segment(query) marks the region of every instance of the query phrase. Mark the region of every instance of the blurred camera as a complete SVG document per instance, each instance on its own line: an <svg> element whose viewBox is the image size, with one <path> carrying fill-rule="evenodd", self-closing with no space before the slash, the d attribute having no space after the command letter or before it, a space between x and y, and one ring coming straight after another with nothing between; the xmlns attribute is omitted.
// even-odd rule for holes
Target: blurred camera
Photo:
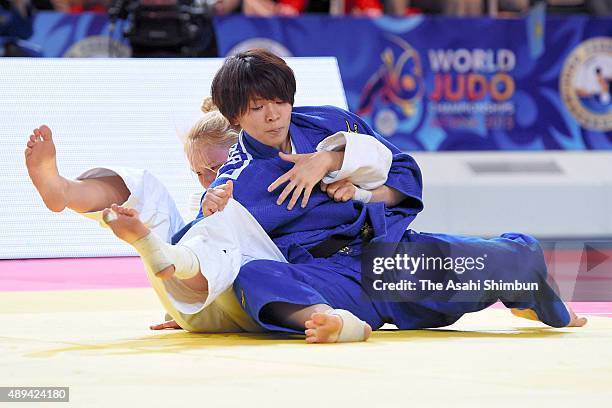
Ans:
<svg viewBox="0 0 612 408"><path fill-rule="evenodd" d="M119 0L114 2L109 9L110 20L114 22L120 19L127 21L127 26L123 33L130 43L133 57L217 57L216 39L212 25L212 8L207 1L193 0Z"/></svg>

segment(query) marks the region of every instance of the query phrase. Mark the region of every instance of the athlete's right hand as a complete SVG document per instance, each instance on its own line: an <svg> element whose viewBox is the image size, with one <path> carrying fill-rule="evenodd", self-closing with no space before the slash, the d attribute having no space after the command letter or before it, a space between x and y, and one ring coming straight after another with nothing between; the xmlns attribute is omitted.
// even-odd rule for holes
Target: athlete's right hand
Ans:
<svg viewBox="0 0 612 408"><path fill-rule="evenodd" d="M233 195L233 183L230 179L227 183L213 188L208 188L201 204L203 215L206 217L224 209L229 200Z"/></svg>
<svg viewBox="0 0 612 408"><path fill-rule="evenodd" d="M324 177L327 173L341 169L345 152L323 151L313 153L295 154L287 154L281 151L279 155L282 160L294 163L294 166L268 186L268 192L272 192L284 184L285 185L277 200L276 204L280 206L291 195L287 208L289 210L293 209L302 194L301 208L305 208L310 198L313 189Z"/></svg>

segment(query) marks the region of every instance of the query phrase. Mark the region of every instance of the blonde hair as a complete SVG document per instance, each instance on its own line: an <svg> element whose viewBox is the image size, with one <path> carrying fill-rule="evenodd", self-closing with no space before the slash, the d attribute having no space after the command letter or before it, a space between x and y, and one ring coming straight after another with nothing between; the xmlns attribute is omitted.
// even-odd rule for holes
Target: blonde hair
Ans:
<svg viewBox="0 0 612 408"><path fill-rule="evenodd" d="M204 114L191 128L184 137L184 151L190 163L200 160L208 161L203 150L208 147L228 148L237 142L239 131L240 129L231 125L229 121L224 117L213 103L211 97L207 97L202 101L201 109Z"/></svg>

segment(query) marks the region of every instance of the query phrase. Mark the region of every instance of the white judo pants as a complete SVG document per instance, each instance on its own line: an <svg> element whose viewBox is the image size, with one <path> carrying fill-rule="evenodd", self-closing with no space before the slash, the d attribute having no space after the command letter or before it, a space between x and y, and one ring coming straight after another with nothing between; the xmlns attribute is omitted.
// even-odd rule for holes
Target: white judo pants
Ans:
<svg viewBox="0 0 612 408"><path fill-rule="evenodd" d="M156 277L152 271L147 270L147 277L166 311L181 327L188 331L213 333L228 332L264 332L242 309L231 286L242 265L254 259L286 260L261 227L244 207L232 199L223 211L206 218L198 223L188 231L179 243L189 247L198 257L202 274L208 279L208 292L196 292L174 277L164 280ZM93 168L80 175L78 180L110 176L120 176L131 193L124 205L138 210L142 222L167 243L171 237L185 225L174 201L163 184L153 175L145 170L114 166ZM102 211L81 214L106 226L102 221Z"/></svg>

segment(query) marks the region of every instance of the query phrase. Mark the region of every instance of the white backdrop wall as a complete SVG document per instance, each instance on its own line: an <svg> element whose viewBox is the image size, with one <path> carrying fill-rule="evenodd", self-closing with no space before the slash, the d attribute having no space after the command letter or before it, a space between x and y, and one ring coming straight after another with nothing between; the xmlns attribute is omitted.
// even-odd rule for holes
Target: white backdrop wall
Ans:
<svg viewBox="0 0 612 408"><path fill-rule="evenodd" d="M101 165L122 165L149 169L167 186L186 219L191 219L190 198L202 190L183 156L180 137L201 114L199 107L203 97L209 95L211 79L223 60L55 59L0 59L0 178L0 259L134 255L133 250L95 223L67 210L59 214L48 211L28 179L22 151L33 128L44 123L53 129L58 152L58 166L63 175L74 178L87 169ZM612 232L612 152L474 152L470 153L413 153L423 172L425 209L411 226L416 230L471 235L493 236L506 231L526 232L543 238L610 238ZM296 105L330 104L346 108L346 101L336 61L330 58L296 58L287 60L295 71L298 85Z"/></svg>
<svg viewBox="0 0 612 408"><path fill-rule="evenodd" d="M58 166L61 174L73 179L87 169L101 165L121 165L148 169L166 185L186 218L190 218L189 199L194 193L202 190L183 156L180 137L201 114L199 109L202 99L209 94L212 78L221 64L221 59L4 59L0 60L0 132L0 259L133 255L135 251L114 237L110 231L68 210L61 213L52 213L46 208L29 180L25 166L23 151L33 128L45 123L53 130L58 156ZM294 58L287 61L296 73L298 87L295 105L313 105L330 104L346 108L346 101L336 60L332 58Z"/></svg>

